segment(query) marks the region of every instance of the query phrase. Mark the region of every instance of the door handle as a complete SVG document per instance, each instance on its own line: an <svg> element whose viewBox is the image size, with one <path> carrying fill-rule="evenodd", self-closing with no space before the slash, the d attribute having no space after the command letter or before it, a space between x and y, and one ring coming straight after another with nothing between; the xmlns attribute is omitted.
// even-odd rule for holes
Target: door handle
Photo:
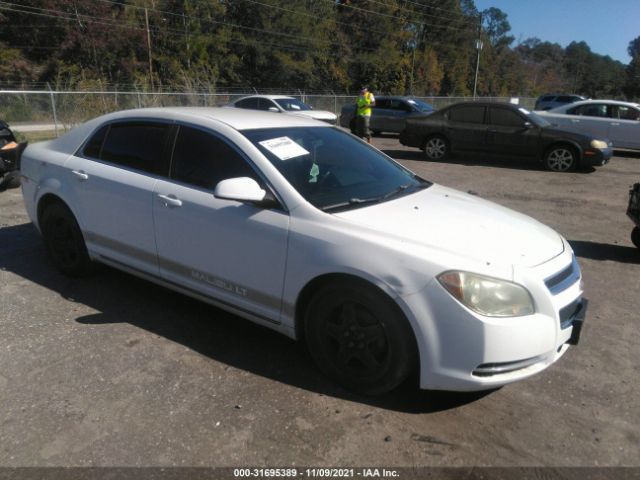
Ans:
<svg viewBox="0 0 640 480"><path fill-rule="evenodd" d="M182 201L177 198L173 195L166 195L158 194L158 196L164 204L165 206L180 207L182 206Z"/></svg>
<svg viewBox="0 0 640 480"><path fill-rule="evenodd" d="M621 124L618 122L613 122L611 123L610 124L610 125L614 126L618 126Z"/></svg>
<svg viewBox="0 0 640 480"><path fill-rule="evenodd" d="M580 120L576 119L571 119L571 122L574 123L580 123Z"/></svg>
<svg viewBox="0 0 640 480"><path fill-rule="evenodd" d="M81 169L80 171L74 170L72 170L72 174L77 177L78 180L83 181L87 180L89 177L90 176L83 171Z"/></svg>

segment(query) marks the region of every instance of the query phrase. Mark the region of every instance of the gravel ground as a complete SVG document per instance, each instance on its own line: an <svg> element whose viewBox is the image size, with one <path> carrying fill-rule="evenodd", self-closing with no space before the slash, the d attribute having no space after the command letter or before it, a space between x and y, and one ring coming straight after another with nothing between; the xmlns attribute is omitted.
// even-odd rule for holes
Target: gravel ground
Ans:
<svg viewBox="0 0 640 480"><path fill-rule="evenodd" d="M242 319L107 267L88 279L74 280L61 276L48 264L38 235L25 214L19 190L9 190L0 195L0 466L239 466L243 465L418 466L640 466L640 338L637 325L640 302L640 253L628 240L632 225L625 215L628 187L640 179L640 155L627 153L591 173L556 174L540 170L536 165L479 158L438 163L423 161L420 152L401 147L393 136L373 139L378 147L428 179L478 195L523 212L553 227L571 242L582 266L589 311L581 342L552 367L534 378L490 392L467 394L417 391L408 386L378 400L355 396L335 386L318 372L300 345Z"/></svg>

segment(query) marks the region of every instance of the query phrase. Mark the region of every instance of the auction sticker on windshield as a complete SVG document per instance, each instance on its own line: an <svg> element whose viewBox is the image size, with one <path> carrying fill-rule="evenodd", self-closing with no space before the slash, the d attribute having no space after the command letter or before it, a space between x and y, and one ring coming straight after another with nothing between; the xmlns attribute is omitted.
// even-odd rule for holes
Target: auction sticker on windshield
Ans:
<svg viewBox="0 0 640 480"><path fill-rule="evenodd" d="M258 143L275 155L281 160L285 160L309 154L309 152L288 137L284 136L259 142Z"/></svg>

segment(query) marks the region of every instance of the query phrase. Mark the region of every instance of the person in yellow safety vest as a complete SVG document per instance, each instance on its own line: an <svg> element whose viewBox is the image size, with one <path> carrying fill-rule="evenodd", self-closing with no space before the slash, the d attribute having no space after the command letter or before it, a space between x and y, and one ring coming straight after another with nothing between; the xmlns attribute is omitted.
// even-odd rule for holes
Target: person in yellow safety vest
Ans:
<svg viewBox="0 0 640 480"><path fill-rule="evenodd" d="M369 128L371 113L372 112L371 107L375 106L375 96L369 91L367 87L363 87L358 98L356 103L357 107L356 116L356 134L361 138L366 138L367 142L371 144L371 133Z"/></svg>

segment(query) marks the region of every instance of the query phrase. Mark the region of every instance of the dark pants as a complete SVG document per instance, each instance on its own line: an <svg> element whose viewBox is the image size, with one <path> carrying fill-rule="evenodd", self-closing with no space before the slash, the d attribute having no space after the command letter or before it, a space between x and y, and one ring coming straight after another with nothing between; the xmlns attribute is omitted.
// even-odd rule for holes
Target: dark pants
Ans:
<svg viewBox="0 0 640 480"><path fill-rule="evenodd" d="M364 116L358 115L356 118L356 134L361 138L371 139L371 133L369 129L370 120L370 116Z"/></svg>

